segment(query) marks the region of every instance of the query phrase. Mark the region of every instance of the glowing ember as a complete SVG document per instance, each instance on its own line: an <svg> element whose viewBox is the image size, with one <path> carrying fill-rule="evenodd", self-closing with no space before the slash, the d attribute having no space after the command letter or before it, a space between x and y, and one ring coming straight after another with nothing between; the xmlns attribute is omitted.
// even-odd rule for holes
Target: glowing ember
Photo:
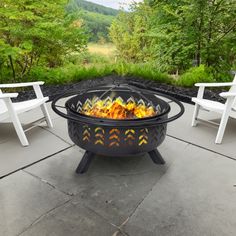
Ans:
<svg viewBox="0 0 236 236"><path fill-rule="evenodd" d="M87 102L83 105L81 112L82 114L86 115L100 118L119 119L135 119L140 118L151 117L157 115L157 111L152 107L154 106L147 106L143 103L141 103L137 104L133 99L128 100L128 102L124 102L121 98L117 98L114 100L105 100L93 99L91 103Z"/></svg>

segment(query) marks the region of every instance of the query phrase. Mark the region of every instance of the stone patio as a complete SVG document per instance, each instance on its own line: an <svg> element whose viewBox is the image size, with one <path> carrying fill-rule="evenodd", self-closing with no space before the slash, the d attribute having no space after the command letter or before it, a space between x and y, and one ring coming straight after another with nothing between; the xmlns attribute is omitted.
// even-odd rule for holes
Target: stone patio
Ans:
<svg viewBox="0 0 236 236"><path fill-rule="evenodd" d="M86 236L173 236L229 236L236 235L236 120L229 121L222 145L214 145L217 129L201 124L195 128L190 127L193 106L185 103L186 113L178 120L168 125L168 134L164 142L159 149L166 161L166 166L155 166L147 156L118 158L97 156L86 175L77 175L74 171L83 155L84 151L73 144L67 134L66 121L58 116L50 109L55 129L49 130L43 125L28 132L30 146L25 148L21 147L14 130L10 124L0 124L0 236L43 236L50 235L63 236L67 235ZM38 119L41 111L36 110L20 117L25 124L33 118ZM202 113L203 117L210 117L209 114ZM213 114L210 119L218 119ZM173 112L178 108L173 107Z"/></svg>

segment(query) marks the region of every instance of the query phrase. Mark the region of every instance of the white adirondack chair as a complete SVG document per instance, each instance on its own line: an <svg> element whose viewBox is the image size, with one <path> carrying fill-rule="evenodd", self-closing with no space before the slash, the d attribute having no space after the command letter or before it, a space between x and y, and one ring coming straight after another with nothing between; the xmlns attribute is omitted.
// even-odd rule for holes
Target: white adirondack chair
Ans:
<svg viewBox="0 0 236 236"><path fill-rule="evenodd" d="M50 117L45 103L48 101L48 97L44 97L41 90L40 85L44 85L44 82L31 82L27 83L5 84L0 84L0 118L0 122L6 119L10 119L12 122L15 128L17 134L23 146L27 146L30 144L29 143L26 137L25 132L29 130L30 129L24 130L20 122L18 115L24 112L26 112L37 107L40 107L44 115L45 116L41 119L36 122L38 122L44 120L46 120L48 127L52 128L53 126L52 122ZM13 103L11 99L17 97L19 93L3 93L1 90L3 88L11 88L26 87L29 86L33 86L36 96L36 98L31 100L20 102Z"/></svg>
<svg viewBox="0 0 236 236"><path fill-rule="evenodd" d="M229 117L235 118L236 120L236 73L233 82L225 83L198 83L194 85L198 87L199 87L198 93L197 97L191 99L195 103L195 106L192 121L192 126L196 126L197 125L197 121L204 121L202 122L206 121L198 118L200 109L211 111L221 114L221 119L219 126L218 131L215 142L216 144L220 144L222 141L225 130ZM224 98L226 98L226 100L225 104L218 102L206 99L203 98L204 92L205 87L227 87L225 86L230 86L230 88L228 92L224 92L219 94ZM208 121L207 122L214 124L216 124L216 123Z"/></svg>

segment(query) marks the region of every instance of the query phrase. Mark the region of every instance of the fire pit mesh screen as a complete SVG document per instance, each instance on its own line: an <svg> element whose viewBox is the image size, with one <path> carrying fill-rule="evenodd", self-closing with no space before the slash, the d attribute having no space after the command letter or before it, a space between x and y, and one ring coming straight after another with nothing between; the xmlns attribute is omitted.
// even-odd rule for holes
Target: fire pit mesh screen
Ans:
<svg viewBox="0 0 236 236"><path fill-rule="evenodd" d="M159 114L161 109L159 104L154 107L153 103L147 100L134 98L133 96L126 99L120 96L116 97L114 92L110 95L105 98L94 96L96 97L88 98L84 101L78 100L77 104L72 104L71 108L75 111L79 113L87 116L91 116L95 117L113 119L137 119L155 116Z"/></svg>

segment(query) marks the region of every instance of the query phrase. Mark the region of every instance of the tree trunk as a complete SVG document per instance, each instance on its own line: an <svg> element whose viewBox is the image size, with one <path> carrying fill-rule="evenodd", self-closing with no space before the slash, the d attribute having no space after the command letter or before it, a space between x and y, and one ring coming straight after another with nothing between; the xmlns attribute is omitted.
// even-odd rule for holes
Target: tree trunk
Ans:
<svg viewBox="0 0 236 236"><path fill-rule="evenodd" d="M212 65L213 64L212 61L211 57L210 53L211 55L212 38L213 28L213 24L215 16L216 11L218 7L219 6L216 6L215 1L216 0L212 0L211 5L211 15L209 21L208 35L207 40L208 40L207 51L206 60L206 64L208 67ZM215 10L214 7L215 7L217 8Z"/></svg>
<svg viewBox="0 0 236 236"><path fill-rule="evenodd" d="M9 56L10 65L12 70L12 74L15 82L16 79L15 72L13 61L11 56L9 54L8 58Z"/></svg>
<svg viewBox="0 0 236 236"><path fill-rule="evenodd" d="M197 28L198 32L197 43L196 59L196 65L199 66L200 66L201 62L201 58L202 42L203 29L204 23L204 11L205 3L204 5L202 1L198 2L198 10L200 18L200 21Z"/></svg>
<svg viewBox="0 0 236 236"><path fill-rule="evenodd" d="M26 54L24 57L24 65L22 69L21 76L22 77L23 77L26 71L28 64L28 57Z"/></svg>

